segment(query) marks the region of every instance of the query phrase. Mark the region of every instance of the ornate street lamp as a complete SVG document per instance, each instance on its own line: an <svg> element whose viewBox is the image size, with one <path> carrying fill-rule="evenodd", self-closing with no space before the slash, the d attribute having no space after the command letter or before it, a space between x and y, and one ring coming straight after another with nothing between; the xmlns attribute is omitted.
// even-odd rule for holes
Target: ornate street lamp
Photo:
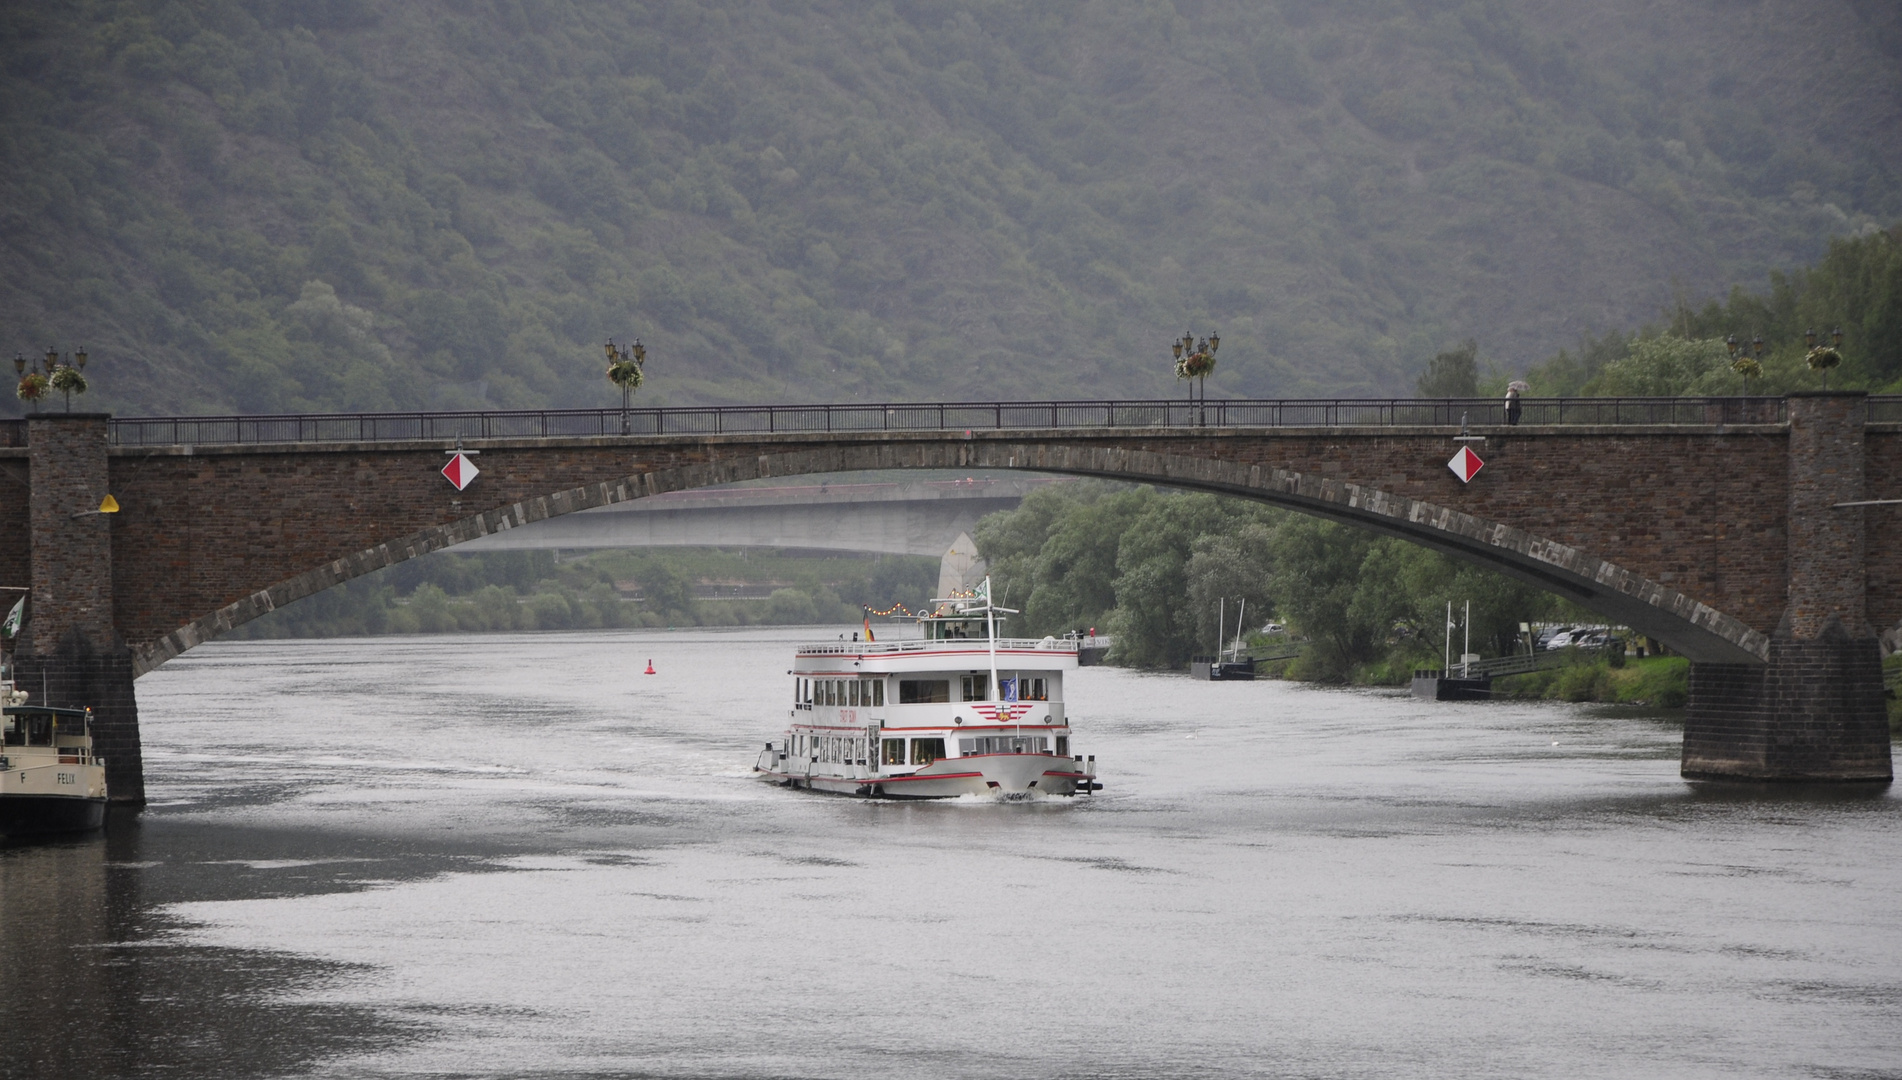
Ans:
<svg viewBox="0 0 1902 1080"><path fill-rule="evenodd" d="M1733 333L1724 340L1732 360L1731 366L1744 380L1744 396L1749 396L1749 383L1752 378L1760 378L1762 374L1760 359L1765 350L1765 342L1759 335L1749 342L1741 342Z"/></svg>
<svg viewBox="0 0 1902 1080"><path fill-rule="evenodd" d="M1192 407L1196 406L1199 387L1202 406L1196 409L1196 426L1202 425L1206 398L1206 376L1215 369L1215 354L1219 348L1219 335L1213 332L1198 342L1191 333L1185 332L1182 338L1172 341L1171 346L1178 379L1192 380L1189 389L1189 399Z"/></svg>
<svg viewBox="0 0 1902 1080"><path fill-rule="evenodd" d="M44 369L37 361L30 372L24 355L16 353L14 365L20 380L15 393L20 399L33 405L36 410L50 388L59 390L64 394L67 413L71 411L71 400L73 393L84 394L90 388L83 371L88 359L87 351L81 347L65 360L56 349L49 348L44 355Z"/></svg>
<svg viewBox="0 0 1902 1080"><path fill-rule="evenodd" d="M604 346L609 365L606 372L608 379L622 390L622 434L631 434L629 412L631 395L644 381L643 368L645 356L645 348L637 337L631 347L617 347L611 338Z"/></svg>
<svg viewBox="0 0 1902 1080"><path fill-rule="evenodd" d="M1838 327L1831 331L1830 336L1832 340L1829 345L1819 346L1817 342L1818 335L1812 328L1805 331L1805 339L1809 349L1806 359L1808 366L1813 370L1820 371L1823 376L1823 389L1828 390L1828 371L1841 363L1842 357L1839 350L1843 340L1843 331Z"/></svg>

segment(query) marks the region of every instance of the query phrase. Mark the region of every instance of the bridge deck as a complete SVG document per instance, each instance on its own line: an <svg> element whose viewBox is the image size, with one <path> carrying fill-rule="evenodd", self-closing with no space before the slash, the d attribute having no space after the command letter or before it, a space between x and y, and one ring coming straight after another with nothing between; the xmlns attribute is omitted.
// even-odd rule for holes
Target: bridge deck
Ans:
<svg viewBox="0 0 1902 1080"><path fill-rule="evenodd" d="M1291 429L1500 426L1507 422L1500 398L1477 399L1220 399L1198 404L1180 400L759 405L617 409L115 418L109 424L109 442L121 447L342 443L607 437L611 436L908 432L1028 429L1095 430L1230 428ZM1523 400L1520 425L1537 427L1782 424L1788 420L1785 399L1778 397L1706 397L1702 398L1559 398ZM1869 423L1902 423L1902 396L1880 396L1867 399ZM0 420L0 447L25 447L26 421Z"/></svg>

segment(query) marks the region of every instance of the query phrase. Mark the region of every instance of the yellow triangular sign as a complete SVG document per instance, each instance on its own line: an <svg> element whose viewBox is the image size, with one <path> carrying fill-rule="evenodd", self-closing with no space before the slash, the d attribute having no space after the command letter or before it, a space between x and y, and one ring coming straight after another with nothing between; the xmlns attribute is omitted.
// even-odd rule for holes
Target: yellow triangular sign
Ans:
<svg viewBox="0 0 1902 1080"><path fill-rule="evenodd" d="M116 500L112 495L108 493L101 502L98 512L104 514L114 513L119 512L120 507Z"/></svg>

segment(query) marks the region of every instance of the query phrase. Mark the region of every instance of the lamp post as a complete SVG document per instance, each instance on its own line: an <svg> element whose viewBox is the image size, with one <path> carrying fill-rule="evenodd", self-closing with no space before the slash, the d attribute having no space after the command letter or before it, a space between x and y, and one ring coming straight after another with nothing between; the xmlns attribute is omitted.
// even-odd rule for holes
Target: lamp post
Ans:
<svg viewBox="0 0 1902 1080"><path fill-rule="evenodd" d="M611 338L604 346L609 365L606 373L608 378L622 390L622 435L631 434L629 412L631 395L644 381L643 368L645 356L645 348L637 337L631 347L617 347Z"/></svg>
<svg viewBox="0 0 1902 1080"><path fill-rule="evenodd" d="M1817 344L1818 335L1814 329L1806 329L1805 340L1809 348L1806 360L1809 367L1822 373L1824 390L1828 390L1828 374L1830 369L1840 364L1842 359L1840 349L1843 339L1843 332L1839 326L1830 332L1831 344L1822 347Z"/></svg>
<svg viewBox="0 0 1902 1080"><path fill-rule="evenodd" d="M1192 407L1196 406L1199 387L1201 406L1194 409L1195 426L1203 426L1206 398L1206 376L1215 369L1215 354L1219 348L1219 335L1212 332L1204 339L1197 341L1192 333L1186 332L1182 338L1172 341L1171 345L1177 378L1190 380L1189 399Z"/></svg>
<svg viewBox="0 0 1902 1080"><path fill-rule="evenodd" d="M89 388L89 384L82 372L88 360L88 352L82 347L63 360L57 349L49 348L44 355L44 368L36 360L30 373L25 355L16 353L14 364L19 381L16 391L18 397L37 408L49 388L63 392L67 412L71 412L71 398L74 393L84 394Z"/></svg>
<svg viewBox="0 0 1902 1080"><path fill-rule="evenodd" d="M1753 378L1761 377L1762 371L1760 360L1765 350L1765 342L1759 334L1751 342L1742 342L1732 333L1724 341L1731 358L1733 370L1741 376L1744 382L1744 396L1749 396L1749 381Z"/></svg>

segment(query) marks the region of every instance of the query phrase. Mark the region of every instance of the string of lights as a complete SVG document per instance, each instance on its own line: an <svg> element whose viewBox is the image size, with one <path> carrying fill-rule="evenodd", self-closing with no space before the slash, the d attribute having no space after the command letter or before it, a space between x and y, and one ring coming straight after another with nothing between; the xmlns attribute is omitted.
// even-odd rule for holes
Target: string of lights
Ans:
<svg viewBox="0 0 1902 1080"><path fill-rule="evenodd" d="M908 618L925 618L946 614L945 604L930 611L913 611L901 602L895 602L892 606L883 610L874 609L868 606L862 606L868 616L883 617L898 613ZM964 590L953 590L947 599L952 600L976 598L978 594L974 588Z"/></svg>

